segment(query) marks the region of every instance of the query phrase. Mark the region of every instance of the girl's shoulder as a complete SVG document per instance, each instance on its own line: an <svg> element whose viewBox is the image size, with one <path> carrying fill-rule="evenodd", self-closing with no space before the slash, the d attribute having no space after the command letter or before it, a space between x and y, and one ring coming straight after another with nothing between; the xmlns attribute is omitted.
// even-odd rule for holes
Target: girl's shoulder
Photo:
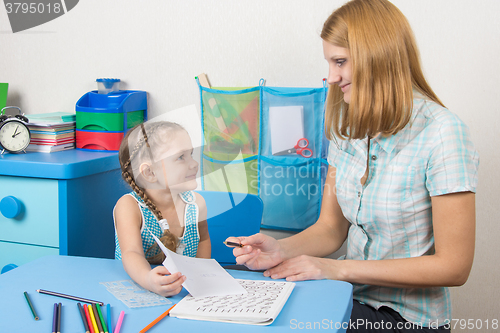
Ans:
<svg viewBox="0 0 500 333"><path fill-rule="evenodd" d="M137 200L134 196L133 193L127 193L120 197L115 205L117 209L126 208L132 206L137 206ZM133 205L131 204L135 203L135 205Z"/></svg>
<svg viewBox="0 0 500 333"><path fill-rule="evenodd" d="M130 194L125 194L118 200L115 206L114 211L115 218L116 222L121 224L125 221L140 221L142 220L141 216L141 212L137 201L135 197Z"/></svg>

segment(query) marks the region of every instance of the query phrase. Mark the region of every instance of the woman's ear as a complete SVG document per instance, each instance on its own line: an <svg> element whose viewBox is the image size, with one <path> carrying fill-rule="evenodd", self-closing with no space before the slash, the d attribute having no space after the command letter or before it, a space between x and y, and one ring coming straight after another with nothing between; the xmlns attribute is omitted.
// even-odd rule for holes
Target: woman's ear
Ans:
<svg viewBox="0 0 500 333"><path fill-rule="evenodd" d="M154 183L157 181L157 178L155 174L150 165L146 163L142 163L139 168L140 173L142 176L147 182Z"/></svg>

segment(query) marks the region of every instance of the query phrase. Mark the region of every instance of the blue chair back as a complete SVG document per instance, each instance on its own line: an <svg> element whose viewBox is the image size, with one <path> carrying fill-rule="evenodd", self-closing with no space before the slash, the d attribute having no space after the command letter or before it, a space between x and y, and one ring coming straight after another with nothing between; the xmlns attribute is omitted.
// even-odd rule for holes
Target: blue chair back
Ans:
<svg viewBox="0 0 500 333"><path fill-rule="evenodd" d="M204 197L207 208L207 221L211 242L211 248L212 258L217 260L222 265L229 265L237 263L231 249L223 244L224 240L231 236L249 236L259 232L262 219L263 207L262 201L258 196L250 194L212 191L196 191Z"/></svg>

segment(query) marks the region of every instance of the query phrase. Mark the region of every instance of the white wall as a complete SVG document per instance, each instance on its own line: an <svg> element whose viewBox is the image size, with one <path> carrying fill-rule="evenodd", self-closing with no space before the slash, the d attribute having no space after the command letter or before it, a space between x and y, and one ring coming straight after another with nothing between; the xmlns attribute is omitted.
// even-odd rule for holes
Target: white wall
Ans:
<svg viewBox="0 0 500 333"><path fill-rule="evenodd" d="M8 104L20 106L26 113L42 113L54 111L73 111L77 99L86 92L96 89L95 79L99 77L117 77L125 81L121 88L145 90L149 93L150 115L154 116L190 104L200 104L194 76L206 72L214 86L256 86L260 78L265 78L268 86L297 86L318 87L327 73L327 66L323 58L319 35L324 19L345 0L253 0L249 1L211 0L182 1L160 0L84 0L65 15L55 20L24 32L12 34L5 9L0 8L0 82L10 82ZM499 319L499 297L500 256L498 243L500 206L497 194L500 180L497 170L500 163L500 152L497 126L500 122L500 22L498 15L500 4L499 0L393 0L412 24L421 52L425 73L432 86L445 104L468 124L481 158L477 199L477 239L475 263L466 286L452 289L455 318L490 320ZM487 332L484 320L481 332Z"/></svg>

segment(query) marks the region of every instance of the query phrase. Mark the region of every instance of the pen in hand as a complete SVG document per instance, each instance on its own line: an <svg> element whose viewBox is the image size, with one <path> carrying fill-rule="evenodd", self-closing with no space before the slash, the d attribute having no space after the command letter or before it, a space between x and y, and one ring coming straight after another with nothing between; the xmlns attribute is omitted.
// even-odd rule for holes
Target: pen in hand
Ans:
<svg viewBox="0 0 500 333"><path fill-rule="evenodd" d="M227 246L232 247L242 247L245 246L240 243L231 242L227 241L222 242Z"/></svg>

